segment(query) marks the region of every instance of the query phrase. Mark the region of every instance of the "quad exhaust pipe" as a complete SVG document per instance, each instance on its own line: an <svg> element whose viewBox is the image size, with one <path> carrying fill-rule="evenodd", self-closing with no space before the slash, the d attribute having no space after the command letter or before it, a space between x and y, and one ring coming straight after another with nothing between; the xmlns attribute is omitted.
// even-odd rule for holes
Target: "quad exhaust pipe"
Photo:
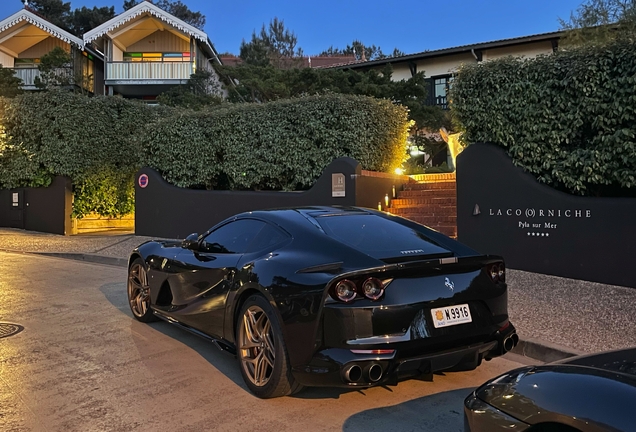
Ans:
<svg viewBox="0 0 636 432"><path fill-rule="evenodd" d="M352 365L345 369L344 375L345 379L349 382L357 382L361 379L362 375L362 370L360 366L356 365Z"/></svg>
<svg viewBox="0 0 636 432"><path fill-rule="evenodd" d="M517 345L519 341L519 336L515 333L514 333L504 339L503 342L503 352L505 353L510 351Z"/></svg>
<svg viewBox="0 0 636 432"><path fill-rule="evenodd" d="M376 383L382 378L384 371L383 367L378 363L371 363L363 368L357 364L351 365L345 368L343 373L345 381L352 383L366 382L367 383Z"/></svg>
<svg viewBox="0 0 636 432"><path fill-rule="evenodd" d="M374 383L380 380L382 376L383 372L383 370L379 363L372 363L368 368L367 372L367 376L369 381Z"/></svg>

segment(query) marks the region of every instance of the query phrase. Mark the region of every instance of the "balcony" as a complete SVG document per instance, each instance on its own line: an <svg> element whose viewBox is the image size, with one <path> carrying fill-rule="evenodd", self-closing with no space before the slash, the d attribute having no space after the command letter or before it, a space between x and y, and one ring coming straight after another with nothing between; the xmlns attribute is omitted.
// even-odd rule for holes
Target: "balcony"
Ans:
<svg viewBox="0 0 636 432"><path fill-rule="evenodd" d="M40 76L40 72L38 68L17 68L13 69L14 75L22 80L22 88L25 90L36 90L35 83L35 78Z"/></svg>
<svg viewBox="0 0 636 432"><path fill-rule="evenodd" d="M22 80L22 89L27 90L36 90L37 88L35 82L36 77L41 77L41 71L37 68L13 68L14 75ZM68 67L69 68L60 68L54 69L55 78L52 79L62 85L73 85L75 81L72 68Z"/></svg>
<svg viewBox="0 0 636 432"><path fill-rule="evenodd" d="M123 62L108 62L106 65L106 82L108 85L127 84L177 84L189 79L194 70L194 66L193 62L134 62L127 61Z"/></svg>

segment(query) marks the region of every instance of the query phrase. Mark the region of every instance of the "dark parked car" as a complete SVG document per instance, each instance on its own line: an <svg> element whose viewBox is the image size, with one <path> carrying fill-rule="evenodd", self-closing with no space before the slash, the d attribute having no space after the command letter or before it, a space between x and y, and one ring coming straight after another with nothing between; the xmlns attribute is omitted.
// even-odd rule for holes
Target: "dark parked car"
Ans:
<svg viewBox="0 0 636 432"><path fill-rule="evenodd" d="M308 207L302 208L247 212L230 218L200 236L193 234L184 241L153 241L142 244L131 253L129 264L128 297L135 319L145 322L161 318L214 341L218 346L237 355L244 380L253 394L265 398L291 394L305 386L367 387L396 381L399 377L450 369L467 370L476 368L482 360L499 356L513 348L519 338L508 319L504 261L500 257L483 255L425 226L389 214L361 208Z"/></svg>
<svg viewBox="0 0 636 432"><path fill-rule="evenodd" d="M572 358L546 365L516 369L486 383L471 394L465 401L465 432L491 432L504 431L533 432L636 432L636 348L629 349Z"/></svg>

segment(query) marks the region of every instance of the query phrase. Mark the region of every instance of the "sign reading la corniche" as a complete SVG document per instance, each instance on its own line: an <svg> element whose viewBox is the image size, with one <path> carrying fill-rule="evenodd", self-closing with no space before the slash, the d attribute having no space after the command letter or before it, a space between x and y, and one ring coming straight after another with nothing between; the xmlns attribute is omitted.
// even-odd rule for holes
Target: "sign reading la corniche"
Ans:
<svg viewBox="0 0 636 432"><path fill-rule="evenodd" d="M555 230L569 219L578 218L588 219L592 217L592 210L588 209L563 209L507 208L489 208L488 216L495 217L507 217L522 218L517 220L517 228L524 230L528 230L527 236L549 237L551 231ZM537 220L541 218L548 220ZM479 208L477 203L475 208ZM542 230L551 230L546 232ZM475 210L472 214L475 215Z"/></svg>
<svg viewBox="0 0 636 432"><path fill-rule="evenodd" d="M636 242L630 240L636 238L636 226L633 222L633 216L636 212L636 198L601 198L568 194L538 182L534 176L515 166L503 148L489 144L469 145L458 157L457 170L457 216L458 240L481 253L503 256L509 268L611 284L636 287L636 270L632 263L636 252Z"/></svg>

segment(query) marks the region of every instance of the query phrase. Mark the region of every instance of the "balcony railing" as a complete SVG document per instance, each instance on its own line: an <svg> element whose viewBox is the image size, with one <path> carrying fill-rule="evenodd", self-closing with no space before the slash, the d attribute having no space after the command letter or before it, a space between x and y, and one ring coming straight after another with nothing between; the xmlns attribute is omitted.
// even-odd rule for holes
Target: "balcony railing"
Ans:
<svg viewBox="0 0 636 432"><path fill-rule="evenodd" d="M106 80L188 80L193 72L193 62L107 62Z"/></svg>
<svg viewBox="0 0 636 432"><path fill-rule="evenodd" d="M25 88L35 88L35 78L40 76L40 72L38 68L17 68L13 69L14 75L22 80L23 86Z"/></svg>
<svg viewBox="0 0 636 432"><path fill-rule="evenodd" d="M75 78L72 67L63 67L61 68L56 68L52 70L52 74L48 74L49 84L56 85L61 85L65 86L70 85L75 85L77 80ZM14 75L22 80L22 87L25 89L36 89L35 83L36 77L42 79L41 71L37 68L13 68Z"/></svg>

